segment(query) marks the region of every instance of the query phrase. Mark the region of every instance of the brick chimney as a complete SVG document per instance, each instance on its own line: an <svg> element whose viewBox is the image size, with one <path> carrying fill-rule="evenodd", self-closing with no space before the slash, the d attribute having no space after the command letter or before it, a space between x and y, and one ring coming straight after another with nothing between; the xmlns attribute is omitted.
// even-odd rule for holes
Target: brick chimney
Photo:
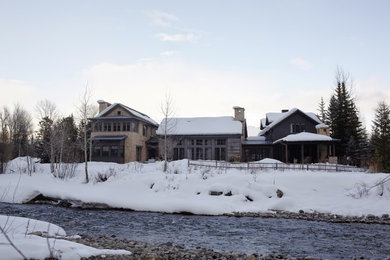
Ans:
<svg viewBox="0 0 390 260"><path fill-rule="evenodd" d="M100 113L105 109L111 105L111 104L103 100L98 100L97 102L99 105L99 113Z"/></svg>

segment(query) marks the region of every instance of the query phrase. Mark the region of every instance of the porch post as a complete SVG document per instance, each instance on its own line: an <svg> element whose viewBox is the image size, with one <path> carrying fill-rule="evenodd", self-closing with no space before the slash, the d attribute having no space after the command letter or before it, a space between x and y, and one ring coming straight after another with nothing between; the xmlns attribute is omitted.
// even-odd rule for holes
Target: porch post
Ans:
<svg viewBox="0 0 390 260"><path fill-rule="evenodd" d="M285 163L288 163L288 147L287 143L283 145L285 145L285 161L286 159Z"/></svg>
<svg viewBox="0 0 390 260"><path fill-rule="evenodd" d="M317 144L316 148L317 146L317 163L321 162L320 161L320 149L321 151L320 147L321 149L321 144Z"/></svg>
<svg viewBox="0 0 390 260"><path fill-rule="evenodd" d="M301 144L301 164L304 164L304 144Z"/></svg>

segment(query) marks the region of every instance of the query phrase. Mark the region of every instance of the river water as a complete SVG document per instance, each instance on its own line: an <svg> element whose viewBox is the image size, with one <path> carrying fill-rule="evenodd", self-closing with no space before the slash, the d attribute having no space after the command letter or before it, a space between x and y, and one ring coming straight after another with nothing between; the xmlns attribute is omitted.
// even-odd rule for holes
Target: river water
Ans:
<svg viewBox="0 0 390 260"><path fill-rule="evenodd" d="M0 204L0 214L19 216L32 218L50 222L63 227L69 235L79 234L92 236L97 235L105 235L153 243L170 242L183 245L189 248L203 247L223 252L237 252L249 254L254 253L266 255L274 251L278 253L285 253L295 257L311 256L332 259L348 259L362 257L372 259L390 259L390 225L366 224L352 224L332 223L300 220L244 217L210 216L176 215L156 213L113 210L91 210L66 208L47 205Z"/></svg>

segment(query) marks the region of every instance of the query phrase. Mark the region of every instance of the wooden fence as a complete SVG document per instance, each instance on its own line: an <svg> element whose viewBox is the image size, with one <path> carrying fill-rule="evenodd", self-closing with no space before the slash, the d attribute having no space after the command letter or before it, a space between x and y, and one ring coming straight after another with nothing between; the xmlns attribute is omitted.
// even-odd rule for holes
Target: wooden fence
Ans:
<svg viewBox="0 0 390 260"><path fill-rule="evenodd" d="M194 166L214 168L228 169L251 170L296 170L319 171L342 172L365 172L368 170L365 168L361 168L353 166L337 164L320 163L314 164L296 164L274 163L261 163L257 162L239 163L231 163L223 161L212 161L192 160L188 160L188 166Z"/></svg>

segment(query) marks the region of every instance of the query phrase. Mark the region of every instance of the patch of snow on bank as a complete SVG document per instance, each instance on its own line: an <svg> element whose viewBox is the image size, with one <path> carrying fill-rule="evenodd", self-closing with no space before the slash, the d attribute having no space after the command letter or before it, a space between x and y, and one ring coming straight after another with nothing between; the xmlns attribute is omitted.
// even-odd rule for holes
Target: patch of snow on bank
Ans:
<svg viewBox="0 0 390 260"><path fill-rule="evenodd" d="M68 260L79 259L86 257L101 255L129 255L131 252L124 250L97 249L77 243L62 239L66 237L66 233L61 227L47 222L26 218L0 215L0 226L5 232L11 241L21 252L27 259L44 259L50 257L51 255L59 259ZM22 256L17 252L15 248L10 245L4 234L0 233L0 254L2 259L12 260L15 259L22 259Z"/></svg>

